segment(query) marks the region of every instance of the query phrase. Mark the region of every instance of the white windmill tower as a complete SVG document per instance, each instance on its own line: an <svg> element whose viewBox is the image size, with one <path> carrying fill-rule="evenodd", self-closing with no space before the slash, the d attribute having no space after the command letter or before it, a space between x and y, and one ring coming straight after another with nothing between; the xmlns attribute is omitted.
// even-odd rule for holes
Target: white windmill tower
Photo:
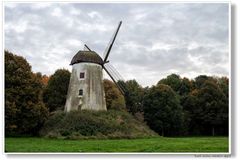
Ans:
<svg viewBox="0 0 240 160"><path fill-rule="evenodd" d="M104 90L103 83L103 75L102 70L104 69L115 83L123 95L124 93L124 87L121 83L122 78L118 72L108 63L109 61L107 60L118 32L122 23L121 20L110 42L105 51L103 60L97 53L92 51L86 44L84 50L80 50L72 59L70 65L72 65L72 71L69 85L65 107L65 111L67 112L75 110L107 110L106 105Z"/></svg>

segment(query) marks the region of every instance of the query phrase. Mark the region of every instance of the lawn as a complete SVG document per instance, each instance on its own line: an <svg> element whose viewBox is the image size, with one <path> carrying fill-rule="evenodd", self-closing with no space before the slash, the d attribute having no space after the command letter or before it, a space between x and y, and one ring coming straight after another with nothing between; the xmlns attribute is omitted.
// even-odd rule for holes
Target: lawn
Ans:
<svg viewBox="0 0 240 160"><path fill-rule="evenodd" d="M66 140L56 139L38 138L5 138L5 152L9 153L14 152L159 152L163 153L174 152L220 152L228 153L228 137L197 137L171 138L161 137L155 138L133 139L105 140Z"/></svg>

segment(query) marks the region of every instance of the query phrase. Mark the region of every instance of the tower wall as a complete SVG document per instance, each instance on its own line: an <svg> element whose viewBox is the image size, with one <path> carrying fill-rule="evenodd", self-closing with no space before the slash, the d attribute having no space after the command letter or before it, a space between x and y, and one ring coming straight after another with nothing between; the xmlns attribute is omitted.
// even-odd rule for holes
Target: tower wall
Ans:
<svg viewBox="0 0 240 160"><path fill-rule="evenodd" d="M103 81L102 66L94 63L78 63L73 65L72 70L68 91L67 98L65 106L65 111L67 112L75 110L107 110L106 107L105 96L103 84ZM80 78L80 73L84 73L84 78ZM80 90L82 90L82 94L82 96L80 92L79 94Z"/></svg>

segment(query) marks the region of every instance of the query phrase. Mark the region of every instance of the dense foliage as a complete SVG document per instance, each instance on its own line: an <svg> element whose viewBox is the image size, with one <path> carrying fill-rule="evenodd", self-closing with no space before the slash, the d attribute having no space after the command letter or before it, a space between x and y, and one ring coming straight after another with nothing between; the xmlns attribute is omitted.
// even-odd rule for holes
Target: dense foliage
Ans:
<svg viewBox="0 0 240 160"><path fill-rule="evenodd" d="M114 109L121 110L126 108L125 103L124 97L113 82L109 80L105 79L104 80L104 88L106 101L106 105L108 110L110 109Z"/></svg>
<svg viewBox="0 0 240 160"><path fill-rule="evenodd" d="M154 136L158 135L151 130L144 124L138 121L130 114L125 111L114 110L104 111L91 111L83 110L81 111L74 111L67 113L60 111L55 112L47 121L42 129L40 133L42 136L56 138L68 138L72 139L91 138L128 138L145 137Z"/></svg>
<svg viewBox="0 0 240 160"><path fill-rule="evenodd" d="M159 84L161 85L154 86L148 91L144 98L144 116L147 123L152 129L161 135L172 136L180 135L183 127L183 116L182 107L178 98L176 94L171 87L167 86L169 85Z"/></svg>
<svg viewBox="0 0 240 160"><path fill-rule="evenodd" d="M184 108L184 110L188 113L189 123L188 129L190 134L213 135L217 134L224 135L228 135L228 91L224 91L219 85L218 81L224 78L216 78L203 76L199 76L194 83L196 87L182 100L182 104ZM228 82L226 80L225 82L224 86L228 86Z"/></svg>
<svg viewBox="0 0 240 160"><path fill-rule="evenodd" d="M143 88L136 80L129 80L120 84L126 86L126 92L124 97L117 88L114 83L108 80L104 80L104 85L106 101L108 112L89 112L85 111L68 114L61 112L54 112L57 110L63 110L65 103L70 77L70 71L63 69L59 69L51 76L42 75L41 73L33 73L29 64L23 57L15 55L5 50L5 131L6 135L26 135L24 134L36 135L48 116L48 111L52 112L52 116L50 117L42 130L43 135L48 135L73 136L96 136L103 135L109 137L118 135L122 136L131 135L133 130L141 132L140 127L146 128L144 124L147 123L151 129L161 135L167 136L190 135L228 135L229 113L229 79L226 77L216 77L204 75L200 75L194 79L183 78L176 74L172 74L160 80L157 84L150 87ZM127 113L126 110L136 117L135 118Z"/></svg>
<svg viewBox="0 0 240 160"><path fill-rule="evenodd" d="M42 102L42 89L43 85L39 76L40 75L35 74L31 71L31 67L27 61L23 57L15 55L5 50L5 135L10 135L31 134L29 135L37 134L40 127L46 119L48 114L48 110Z"/></svg>
<svg viewBox="0 0 240 160"><path fill-rule="evenodd" d="M47 107L49 108L50 112L54 111L58 109L63 110L66 101L66 97L68 89L70 77L71 73L68 70L64 69L59 69L55 71L55 72L49 79L48 83L45 90L44 91L43 96L43 100Z"/></svg>
<svg viewBox="0 0 240 160"><path fill-rule="evenodd" d="M164 78L159 81L157 85L164 84L165 84L171 87L174 91L179 93L179 91L181 87L181 80L180 76L175 74L172 74L168 76L166 77L168 78Z"/></svg>
<svg viewBox="0 0 240 160"><path fill-rule="evenodd" d="M143 100L144 90L141 86L136 80L129 80L125 82L125 85L127 89L126 96L125 94L126 106L127 108L130 113L135 114L138 112L143 112Z"/></svg>
<svg viewBox="0 0 240 160"><path fill-rule="evenodd" d="M161 80L157 84L164 84L168 85L173 88L180 100L180 103L183 108L182 113L184 116L184 121L182 130L184 134L191 135L228 135L228 124L229 120L228 113L229 108L228 101L229 100L228 95L228 78L224 77L218 78L219 77L214 77L203 75L198 76L194 80L190 80L186 78L182 78L175 74L170 75L166 78Z"/></svg>

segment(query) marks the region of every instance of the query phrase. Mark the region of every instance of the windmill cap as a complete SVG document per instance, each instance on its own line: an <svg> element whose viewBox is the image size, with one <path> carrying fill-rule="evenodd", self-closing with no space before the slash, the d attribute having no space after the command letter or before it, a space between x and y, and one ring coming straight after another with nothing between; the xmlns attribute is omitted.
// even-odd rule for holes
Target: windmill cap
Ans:
<svg viewBox="0 0 240 160"><path fill-rule="evenodd" d="M99 64L102 65L104 63L102 59L96 52L92 51L79 51L72 59L70 65L76 64L78 63L82 63L86 62Z"/></svg>

